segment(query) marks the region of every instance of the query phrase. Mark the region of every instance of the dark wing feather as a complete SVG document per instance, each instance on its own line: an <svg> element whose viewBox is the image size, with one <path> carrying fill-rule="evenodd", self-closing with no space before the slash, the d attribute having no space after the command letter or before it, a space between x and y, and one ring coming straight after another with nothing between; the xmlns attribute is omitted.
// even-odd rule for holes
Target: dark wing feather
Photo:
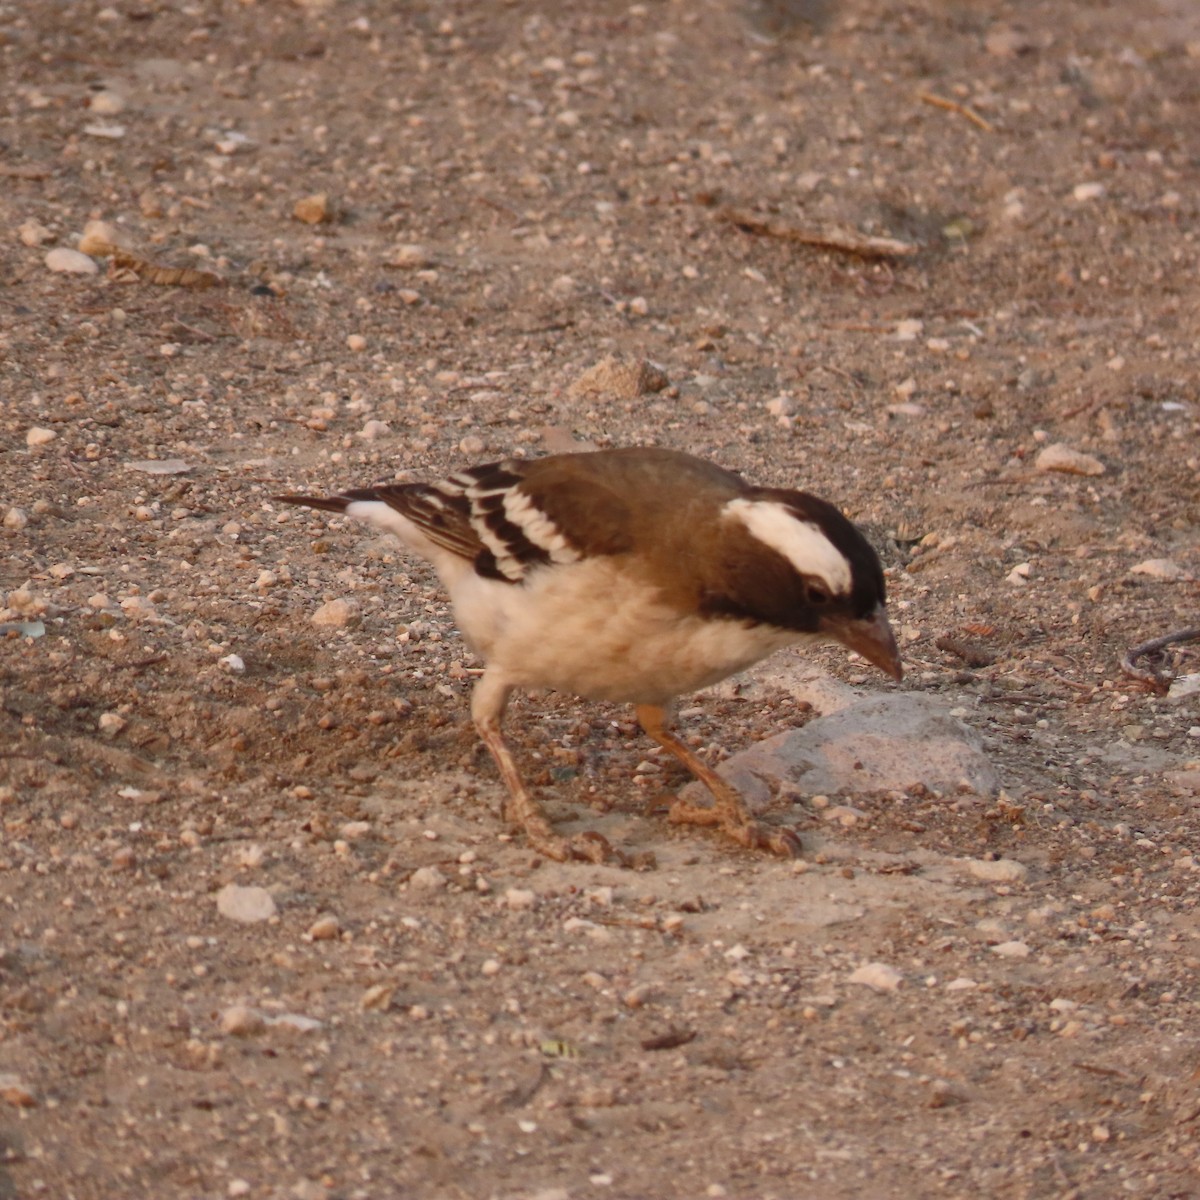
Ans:
<svg viewBox="0 0 1200 1200"><path fill-rule="evenodd" d="M443 484L414 483L379 486L355 498L370 498L383 502L413 522L434 543L468 560L476 558L483 546L470 521L471 506L464 494Z"/></svg>
<svg viewBox="0 0 1200 1200"><path fill-rule="evenodd" d="M331 497L284 495L273 497L275 501L344 514L350 503L356 501L382 502L412 521L431 541L468 560L475 559L484 548L470 522L470 504L461 490L432 484L415 483L411 484L381 485L371 488L350 490Z"/></svg>

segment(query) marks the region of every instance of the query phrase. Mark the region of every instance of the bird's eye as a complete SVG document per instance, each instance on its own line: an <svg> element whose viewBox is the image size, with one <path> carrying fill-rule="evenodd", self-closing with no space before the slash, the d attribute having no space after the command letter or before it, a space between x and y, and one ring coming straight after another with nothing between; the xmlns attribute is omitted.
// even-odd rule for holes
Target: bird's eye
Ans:
<svg viewBox="0 0 1200 1200"><path fill-rule="evenodd" d="M817 583L809 582L806 587L807 598L810 603L818 606L827 604L832 598L830 591L824 586Z"/></svg>

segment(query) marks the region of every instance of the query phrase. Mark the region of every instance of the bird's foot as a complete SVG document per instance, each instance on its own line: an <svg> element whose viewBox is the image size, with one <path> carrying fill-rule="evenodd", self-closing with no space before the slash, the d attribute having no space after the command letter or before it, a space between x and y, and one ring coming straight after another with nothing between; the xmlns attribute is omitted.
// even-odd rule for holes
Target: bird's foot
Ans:
<svg viewBox="0 0 1200 1200"><path fill-rule="evenodd" d="M736 803L720 802L711 806L700 805L679 799L674 802L668 812L668 819L673 823L706 826L718 826L725 835L738 844L749 849L761 850L786 858L798 858L802 852L802 845L798 836L789 828L771 826L752 818L739 796Z"/></svg>
<svg viewBox="0 0 1200 1200"><path fill-rule="evenodd" d="M567 837L557 833L540 805L526 794L521 798L511 798L505 810L506 820L523 828L530 847L544 856L558 862L579 861L598 864L611 863L624 867L643 868L646 864L637 856L631 856L613 847L604 835L596 831L584 831Z"/></svg>

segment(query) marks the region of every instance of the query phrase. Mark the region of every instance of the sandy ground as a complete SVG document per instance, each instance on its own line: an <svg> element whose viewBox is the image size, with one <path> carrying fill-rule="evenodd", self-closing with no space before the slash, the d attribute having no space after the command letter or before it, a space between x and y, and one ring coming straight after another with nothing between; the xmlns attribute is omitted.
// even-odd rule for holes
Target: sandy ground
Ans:
<svg viewBox="0 0 1200 1200"><path fill-rule="evenodd" d="M1200 710L1121 671L1130 647L1199 622L1198 605L1200 14L1191 0L915 3L434 3L119 2L0 5L0 933L0 1197L582 1200L593 1197L1197 1197ZM271 503L270 495L423 477L491 457L540 454L573 440L683 447L771 484L808 487L844 506L881 545L911 692L936 697L981 734L1004 791L998 796L912 792L790 798L806 856L793 866L666 823L658 800L684 783L621 710L545 694L515 704L511 739L556 820L657 858L652 871L540 862L500 820L501 786L468 721L472 660L429 571L363 531ZM808 719L784 653L747 679L684 703L683 730L712 761ZM656 393L590 391L579 383L607 355L657 362L670 384ZM896 689L830 649L805 657L866 692ZM51 270L92 222L93 275ZM1170 676L1200 671L1195 641L1149 660ZM1084 473L1040 470L1038 455L1058 444ZM257 921L225 915L237 898L270 903Z"/></svg>

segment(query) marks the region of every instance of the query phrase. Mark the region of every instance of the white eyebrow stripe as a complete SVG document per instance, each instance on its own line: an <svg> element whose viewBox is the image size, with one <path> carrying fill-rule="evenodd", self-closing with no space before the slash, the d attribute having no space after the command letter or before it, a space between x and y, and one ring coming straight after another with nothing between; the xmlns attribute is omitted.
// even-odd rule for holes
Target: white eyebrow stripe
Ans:
<svg viewBox="0 0 1200 1200"><path fill-rule="evenodd" d="M851 567L846 558L815 524L801 520L776 501L736 498L726 503L722 511L723 516L741 521L750 534L786 558L799 573L821 579L834 595L848 595L852 587Z"/></svg>

